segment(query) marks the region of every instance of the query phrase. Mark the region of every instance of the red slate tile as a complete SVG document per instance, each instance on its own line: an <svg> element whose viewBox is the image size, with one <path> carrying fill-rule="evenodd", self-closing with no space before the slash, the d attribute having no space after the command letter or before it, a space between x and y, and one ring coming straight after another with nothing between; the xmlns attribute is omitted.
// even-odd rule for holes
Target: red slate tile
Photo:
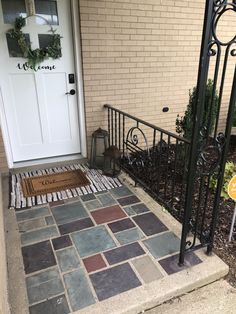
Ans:
<svg viewBox="0 0 236 314"><path fill-rule="evenodd" d="M83 259L83 262L88 273L98 270L102 268L106 267L106 264L101 255L102 254L96 254L96 255Z"/></svg>
<svg viewBox="0 0 236 314"><path fill-rule="evenodd" d="M91 214L98 225L99 224L100 224L123 218L128 216L126 216L126 215L118 205L113 205L115 206L112 206L104 208L91 212Z"/></svg>

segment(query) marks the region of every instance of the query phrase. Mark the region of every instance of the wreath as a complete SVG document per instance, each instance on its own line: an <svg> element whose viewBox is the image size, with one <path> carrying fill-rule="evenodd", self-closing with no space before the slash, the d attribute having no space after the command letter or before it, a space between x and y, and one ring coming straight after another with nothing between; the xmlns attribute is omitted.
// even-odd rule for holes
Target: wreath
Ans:
<svg viewBox="0 0 236 314"><path fill-rule="evenodd" d="M62 56L61 52L61 48L60 39L62 38L59 34L55 34L56 30L51 27L49 31L52 33L52 39L50 43L47 47L39 49L39 48L32 50L31 47L31 43L26 40L25 34L21 30L26 24L25 18L21 17L15 18L14 28L9 30L7 33L10 37L15 39L21 51L24 58L28 59L28 64L36 70L36 65L37 65L50 58L54 59L58 59Z"/></svg>

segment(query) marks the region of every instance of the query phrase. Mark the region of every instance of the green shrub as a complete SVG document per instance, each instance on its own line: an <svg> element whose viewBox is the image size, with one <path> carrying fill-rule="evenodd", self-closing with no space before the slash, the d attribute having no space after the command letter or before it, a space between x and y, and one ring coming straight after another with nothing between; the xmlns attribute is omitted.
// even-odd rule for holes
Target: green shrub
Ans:
<svg viewBox="0 0 236 314"><path fill-rule="evenodd" d="M223 199L228 199L230 198L227 192L228 190L228 185L233 176L236 175L236 166L233 162L229 161L227 161L225 167L224 177L223 184L221 192L221 197L225 198ZM215 175L213 175L210 179L210 188L214 190L215 192L217 185L217 179Z"/></svg>
<svg viewBox="0 0 236 314"><path fill-rule="evenodd" d="M196 104L196 102L197 90L195 86L192 91L189 91L189 102L186 110L184 116L180 117L178 114L176 121L176 132L180 135L189 140L191 139L193 126L195 108ZM213 87L213 81L209 79L207 83L206 90L204 110L203 119L203 126L207 126L208 120L210 113L210 109L212 97ZM217 92L216 92L213 103L213 106L211 115L210 130L210 134L213 130L213 129L215 122L218 104L219 104L219 98Z"/></svg>

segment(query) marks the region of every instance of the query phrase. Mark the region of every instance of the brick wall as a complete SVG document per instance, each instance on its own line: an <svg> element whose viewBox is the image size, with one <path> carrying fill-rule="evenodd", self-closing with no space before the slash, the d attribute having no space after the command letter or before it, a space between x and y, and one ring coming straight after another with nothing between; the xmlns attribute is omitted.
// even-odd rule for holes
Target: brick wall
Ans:
<svg viewBox="0 0 236 314"><path fill-rule="evenodd" d="M80 9L83 64L87 131L89 139L93 130L100 126L106 127L106 116L102 108L104 103L108 103L166 129L175 132L175 121L177 114L183 114L187 104L189 91L196 83L205 1L201 0L194 1L154 0L106 0L100 1L80 0ZM220 30L223 35L229 36L232 29L234 15L229 22L224 22ZM164 106L168 106L169 110L166 114L161 111ZM225 116L225 110L221 110L221 123ZM226 104L230 84L226 88ZM209 77L214 77L212 72Z"/></svg>

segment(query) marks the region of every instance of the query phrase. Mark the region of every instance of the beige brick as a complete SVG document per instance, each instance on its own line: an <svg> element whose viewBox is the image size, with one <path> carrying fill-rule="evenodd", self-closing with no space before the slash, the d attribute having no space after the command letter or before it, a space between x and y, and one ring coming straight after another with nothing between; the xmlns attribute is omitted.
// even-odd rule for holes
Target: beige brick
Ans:
<svg viewBox="0 0 236 314"><path fill-rule="evenodd" d="M203 17L205 1L201 0L194 1L168 0L118 0L114 1L106 0L101 1L83 0L80 3L83 64L84 78L86 119L88 135L100 125L106 126L106 112L101 108L105 101L126 111L134 114L171 131L175 131L175 120L178 113L183 114L187 104L189 91L196 83ZM230 92L231 88L230 79L227 79L225 89L226 97ZM224 36L230 36L230 24L223 26ZM161 108L166 105L170 106L170 111L164 115ZM226 114L224 108L220 111L222 124ZM227 96L222 103L227 106ZM210 78L214 74L210 71Z"/></svg>

